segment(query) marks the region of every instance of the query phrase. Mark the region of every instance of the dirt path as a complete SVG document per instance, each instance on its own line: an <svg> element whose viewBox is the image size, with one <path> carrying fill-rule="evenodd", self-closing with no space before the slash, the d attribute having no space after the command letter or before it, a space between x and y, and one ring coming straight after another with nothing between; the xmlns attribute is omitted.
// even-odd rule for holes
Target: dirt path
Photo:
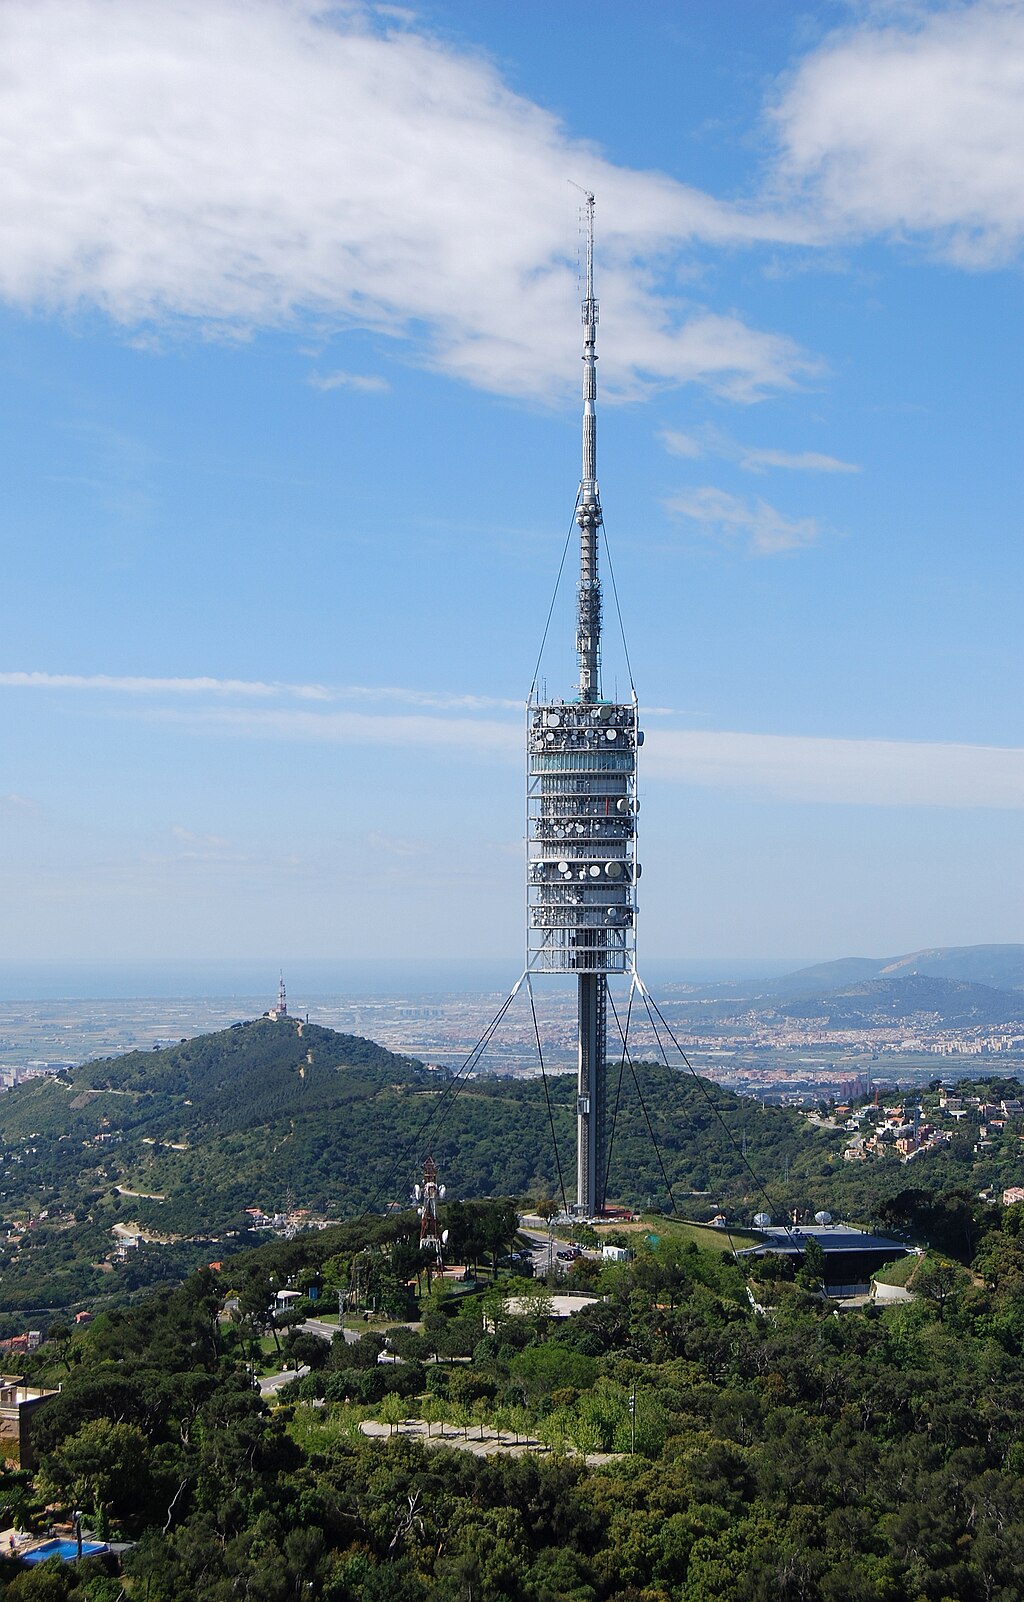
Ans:
<svg viewBox="0 0 1024 1602"><path fill-rule="evenodd" d="M502 1454L518 1456L530 1453L551 1455L551 1449L533 1437L525 1436L516 1437L509 1432L500 1432L484 1427L481 1438L480 1425L471 1426L472 1433L468 1436L458 1427L447 1425L428 1426L424 1420L408 1419L393 1428L374 1420L363 1420L359 1427L362 1433L372 1439L388 1439L399 1436L421 1440L425 1446L454 1448L482 1456ZM597 1453L581 1454L571 1450L568 1455L582 1457L589 1468L619 1460L624 1453Z"/></svg>

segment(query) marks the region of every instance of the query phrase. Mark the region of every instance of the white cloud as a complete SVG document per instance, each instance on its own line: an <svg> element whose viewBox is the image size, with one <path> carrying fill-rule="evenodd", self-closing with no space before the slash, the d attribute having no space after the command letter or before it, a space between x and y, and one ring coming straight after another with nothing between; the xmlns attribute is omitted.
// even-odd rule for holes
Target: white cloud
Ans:
<svg viewBox="0 0 1024 1602"><path fill-rule="evenodd" d="M96 674L92 675L62 674L32 671L0 671L0 688L17 688L98 691L144 695L161 694L201 694L259 696L273 695L286 689L296 694L319 696L322 692L320 686L281 686L263 682L206 677L176 678Z"/></svg>
<svg viewBox="0 0 1024 1602"><path fill-rule="evenodd" d="M748 501L712 486L704 486L669 497L665 502L666 510L672 515L698 525L714 538L725 544L743 543L753 555L773 555L810 546L818 542L824 531L816 518L791 519L760 498Z"/></svg>
<svg viewBox="0 0 1024 1602"><path fill-rule="evenodd" d="M704 440L675 429L663 429L659 436L669 454L688 459L697 459L705 454L706 446Z"/></svg>
<svg viewBox="0 0 1024 1602"><path fill-rule="evenodd" d="M398 747L415 746L516 758L523 748L522 724L471 717L458 718L412 714L370 714L355 712L316 712L225 707L197 709L189 712L155 708L148 714L158 721L201 729L215 728L225 733L316 743Z"/></svg>
<svg viewBox="0 0 1024 1602"><path fill-rule="evenodd" d="M396 836L374 830L366 835L366 845L373 852L404 859L424 855L429 847L424 840Z"/></svg>
<svg viewBox="0 0 1024 1602"><path fill-rule="evenodd" d="M661 175L618 167L566 132L556 117L508 89L488 62L369 8L317 0L6 0L0 10L0 153L0 296L22 307L99 308L137 335L147 325L192 318L217 335L311 319L325 331L354 326L412 340L417 357L482 388L547 398L575 380L574 196L565 179L584 180L600 197L600 292L613 312L602 340L602 373L623 394L694 380L744 400L799 380L811 364L789 339L659 294L659 273L694 244L806 237L804 224L722 203Z"/></svg>
<svg viewBox="0 0 1024 1602"><path fill-rule="evenodd" d="M706 427L697 436L669 428L663 429L658 435L669 454L688 459L696 459L708 455L735 462L746 471L760 472L768 468L831 473L855 473L861 470L859 466L829 455L813 451L790 452L778 449L744 445L717 428Z"/></svg>
<svg viewBox="0 0 1024 1602"><path fill-rule="evenodd" d="M11 820L35 818L39 817L43 810L39 802L34 799L15 792L0 794L0 817L5 817Z"/></svg>
<svg viewBox="0 0 1024 1602"><path fill-rule="evenodd" d="M1024 7L1016 0L981 0L932 8L913 7L879 23L875 12L866 23L831 37L797 68L772 116L782 147L779 174L788 201L800 194L823 234L886 232L927 236L959 264L978 266L994 265L1017 253L1024 235Z"/></svg>
<svg viewBox="0 0 1024 1602"><path fill-rule="evenodd" d="M828 455L813 451L793 452L764 448L741 448L740 466L749 471L762 471L766 468L775 467L789 470L831 473L855 473L861 471L859 466Z"/></svg>
<svg viewBox="0 0 1024 1602"><path fill-rule="evenodd" d="M523 710L523 700L466 694L452 694L392 686L334 686L200 676L180 677L57 674L46 672L0 671L0 688L87 691L156 698L163 695L251 699L294 698L307 701L387 701L443 709L484 710L494 708Z"/></svg>
<svg viewBox="0 0 1024 1602"><path fill-rule="evenodd" d="M387 393L390 389L390 385L383 377L353 373L342 370L336 370L326 374L314 373L309 376L308 382L313 388L326 392L341 388L348 388L360 393Z"/></svg>
<svg viewBox="0 0 1024 1602"><path fill-rule="evenodd" d="M215 834L198 833L176 824L170 827L171 838L180 846L187 848L186 854L217 852L227 849L230 844L228 840Z"/></svg>
<svg viewBox="0 0 1024 1602"><path fill-rule="evenodd" d="M854 739L667 729L656 724L648 729L641 764L641 778L748 791L800 801L860 805L1024 808L1024 748L897 740ZM434 749L511 766L523 760L522 717L502 719L478 715L489 710L523 711L521 702L468 694L443 695L391 687L330 687L210 678L176 679L0 673L0 684L117 690L148 701L141 715L187 732L216 731L242 738L367 747ZM169 833L182 854L228 852L228 841L174 824ZM423 708L412 712L330 710L330 702L347 698ZM31 817L41 809L33 800L13 793L0 797L0 814ZM395 854L418 848L418 844L382 834L373 843ZM643 716L672 715L667 708L641 708ZM275 697L305 704L265 704ZM186 711L180 699L194 696ZM179 704L168 706L166 692Z"/></svg>
<svg viewBox="0 0 1024 1602"><path fill-rule="evenodd" d="M656 727L648 730L641 765L641 778L740 791L804 802L868 806L1024 809L1024 748L978 746L950 743L774 735L723 731L668 730ZM508 764L522 761L523 734L521 724L471 717L455 718L287 710L207 708L190 713L160 711L157 717L199 729L213 728L242 737L345 745L431 748Z"/></svg>
<svg viewBox="0 0 1024 1602"><path fill-rule="evenodd" d="M645 747L645 771L651 776L695 785L755 790L791 800L859 805L967 807L1024 809L1024 749L947 743L824 738L721 732L652 730Z"/></svg>

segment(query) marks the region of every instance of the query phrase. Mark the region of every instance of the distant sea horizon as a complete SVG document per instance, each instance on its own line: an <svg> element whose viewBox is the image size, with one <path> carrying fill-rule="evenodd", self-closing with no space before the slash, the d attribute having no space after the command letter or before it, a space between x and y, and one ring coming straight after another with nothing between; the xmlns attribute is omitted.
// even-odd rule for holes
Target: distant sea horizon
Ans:
<svg viewBox="0 0 1024 1602"><path fill-rule="evenodd" d="M288 995L297 1002L315 997L428 995L509 990L522 972L521 959L406 959L362 958L209 959L0 959L0 1002L265 997L267 1007L276 1000L279 975L283 972ZM640 975L655 987L673 983L719 983L777 977L810 965L814 958L685 958L657 959L640 965Z"/></svg>

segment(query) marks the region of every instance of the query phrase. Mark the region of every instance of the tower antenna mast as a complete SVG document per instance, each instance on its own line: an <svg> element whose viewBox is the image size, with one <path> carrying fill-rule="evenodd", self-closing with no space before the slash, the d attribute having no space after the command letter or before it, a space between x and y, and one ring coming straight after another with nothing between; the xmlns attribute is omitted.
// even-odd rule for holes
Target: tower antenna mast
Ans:
<svg viewBox="0 0 1024 1602"><path fill-rule="evenodd" d="M580 575L578 591L577 647L579 659L579 691L581 703L600 701L601 592L598 563L599 531L603 521L597 476L597 417L596 335L600 309L594 295L594 193L585 190L586 246L585 296L582 305L583 339L583 365L582 473L577 519L580 530Z"/></svg>
<svg viewBox="0 0 1024 1602"><path fill-rule="evenodd" d="M582 307L583 341L582 469L576 516L581 536L576 641L579 674L576 697L566 701L530 700L528 708L528 971L576 975L578 995L577 1167L576 1212L593 1217L603 1210L607 1160L606 1081L608 974L635 973L636 793L636 753L641 741L635 695L629 703L608 702L601 697L601 594L598 557L602 513L597 475L596 338L600 310L594 294L594 194L585 190L586 278Z"/></svg>

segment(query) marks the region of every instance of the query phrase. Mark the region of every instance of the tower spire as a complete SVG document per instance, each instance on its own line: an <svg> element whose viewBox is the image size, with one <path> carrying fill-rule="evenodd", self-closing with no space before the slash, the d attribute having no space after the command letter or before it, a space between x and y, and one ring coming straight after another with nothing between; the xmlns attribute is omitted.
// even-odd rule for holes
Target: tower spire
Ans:
<svg viewBox="0 0 1024 1602"><path fill-rule="evenodd" d="M586 286L582 309L583 337L583 365L582 472L577 517L580 533L580 574L578 590L577 648L579 661L579 699L584 703L599 701L601 692L600 677L601 592L598 564L599 529L603 522L597 477L597 418L596 334L600 308L594 294L594 193L587 191L585 196L586 240Z"/></svg>

